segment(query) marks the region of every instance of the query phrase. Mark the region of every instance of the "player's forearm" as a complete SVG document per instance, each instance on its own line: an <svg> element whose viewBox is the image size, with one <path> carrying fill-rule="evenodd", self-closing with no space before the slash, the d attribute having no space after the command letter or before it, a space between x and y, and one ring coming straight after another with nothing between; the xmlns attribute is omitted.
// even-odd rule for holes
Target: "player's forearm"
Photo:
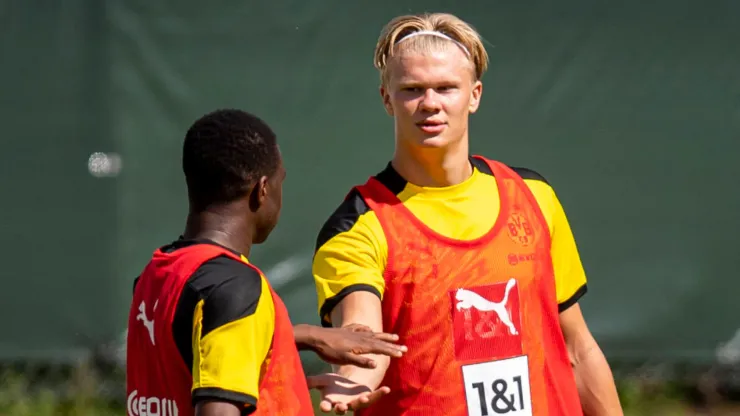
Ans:
<svg viewBox="0 0 740 416"><path fill-rule="evenodd" d="M359 384L366 386L371 390L374 390L379 387L390 364L390 357L372 354L365 355L373 359L378 365L372 369L365 369L350 365L336 366L332 366L333 370L338 374Z"/></svg>
<svg viewBox="0 0 740 416"><path fill-rule="evenodd" d="M359 324L364 325L377 332L383 332L382 312L380 299L376 295L369 292L359 291L350 294L341 301L331 314L332 323L337 327L343 327L353 324ZM365 385L372 390L376 389L381 383L390 364L390 357L371 354L367 354L378 364L372 369L365 369L350 365L333 366L335 372L359 384Z"/></svg>
<svg viewBox="0 0 740 416"><path fill-rule="evenodd" d="M585 416L622 416L623 413L610 367L603 353L595 342L586 349L579 352L573 367L576 379L582 407Z"/></svg>
<svg viewBox="0 0 740 416"><path fill-rule="evenodd" d="M293 327L293 332L296 346L298 350L311 350L314 348L316 340L315 331L317 327L311 325L305 324L298 324Z"/></svg>

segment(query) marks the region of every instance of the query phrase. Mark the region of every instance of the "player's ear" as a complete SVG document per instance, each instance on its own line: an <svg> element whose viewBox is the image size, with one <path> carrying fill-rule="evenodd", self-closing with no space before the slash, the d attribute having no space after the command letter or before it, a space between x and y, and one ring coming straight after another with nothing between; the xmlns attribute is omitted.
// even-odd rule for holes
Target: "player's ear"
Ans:
<svg viewBox="0 0 740 416"><path fill-rule="evenodd" d="M480 104L482 93L482 82L479 80L475 81L471 90L471 93L469 105L469 112L472 114L476 112Z"/></svg>
<svg viewBox="0 0 740 416"><path fill-rule="evenodd" d="M381 85L379 89L379 93L380 93L382 99L383 105L388 115L392 116L394 115L393 110L393 108L390 101L390 97L386 88L384 85Z"/></svg>
<svg viewBox="0 0 740 416"><path fill-rule="evenodd" d="M264 205L267 199L268 185L268 176L262 176L255 183L250 192L249 197L249 201L250 209L254 212Z"/></svg>

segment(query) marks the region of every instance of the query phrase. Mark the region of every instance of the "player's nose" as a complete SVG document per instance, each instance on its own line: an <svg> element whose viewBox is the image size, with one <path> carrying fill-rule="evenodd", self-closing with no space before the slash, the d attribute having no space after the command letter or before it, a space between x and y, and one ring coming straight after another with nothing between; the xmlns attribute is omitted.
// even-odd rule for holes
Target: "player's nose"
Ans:
<svg viewBox="0 0 740 416"><path fill-rule="evenodd" d="M436 112L440 110L440 98L437 92L434 89L430 88L425 91L425 92L420 101L419 109L426 112Z"/></svg>

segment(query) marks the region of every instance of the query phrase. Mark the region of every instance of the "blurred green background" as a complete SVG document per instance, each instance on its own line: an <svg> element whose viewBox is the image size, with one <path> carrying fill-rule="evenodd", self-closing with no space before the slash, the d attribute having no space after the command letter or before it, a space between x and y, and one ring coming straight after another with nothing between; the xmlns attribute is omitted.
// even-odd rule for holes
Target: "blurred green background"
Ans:
<svg viewBox="0 0 740 416"><path fill-rule="evenodd" d="M154 248L175 238L182 230L187 207L180 167L180 145L187 127L197 117L216 108L237 107L259 114L277 130L288 171L282 220L268 242L256 249L251 259L262 267L286 302L294 322L318 323L310 264L317 230L352 186L385 166L392 152L392 124L380 105L372 54L381 26L398 14L427 11L450 11L473 24L486 40L492 68L484 78L483 104L472 122L472 151L515 165L539 170L554 186L568 214L589 279L590 293L581 301L586 318L619 376L700 383L710 373L713 385L731 389L740 355L739 265L740 193L735 189L740 167L734 162L740 152L740 3L728 0L522 1L290 1L152 2L137 0L68 0L64 2L0 1L0 107L4 134L0 144L4 218L0 240L4 261L0 309L7 322L0 343L0 359L11 372L33 378L32 387L48 379L71 384L68 366L92 365L110 380L123 355L121 347L133 281ZM120 397L120 382L96 384L112 397ZM320 371L322 364L309 354L304 356L307 371Z"/></svg>

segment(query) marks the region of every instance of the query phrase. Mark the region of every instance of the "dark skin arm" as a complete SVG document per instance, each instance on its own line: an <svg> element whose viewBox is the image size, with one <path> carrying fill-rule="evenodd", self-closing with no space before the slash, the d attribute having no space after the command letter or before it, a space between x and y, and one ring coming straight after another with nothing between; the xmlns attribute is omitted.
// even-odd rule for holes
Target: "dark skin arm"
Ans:
<svg viewBox="0 0 740 416"><path fill-rule="evenodd" d="M241 416L241 411L237 406L229 402L213 401L204 401L196 404L195 411L195 416Z"/></svg>
<svg viewBox="0 0 740 416"><path fill-rule="evenodd" d="M376 368L377 362L363 354L375 354L398 358L407 350L405 346L394 344L400 338L396 335L379 332L373 332L371 328L364 325L354 324L338 328L324 328L316 326L302 324L294 326L294 336L299 350L310 350L316 352L326 363L340 365L353 365L363 368Z"/></svg>
<svg viewBox="0 0 740 416"><path fill-rule="evenodd" d="M356 324L348 325L341 328L324 328L310 325L300 324L293 327L296 345L299 350L310 350L315 352L325 361L331 364L342 365L353 365L358 367L371 369L377 366L376 362L362 354L377 354L392 357L401 357L406 350L406 346L402 346L392 343L398 340L398 335L379 332L373 332L368 326ZM241 416L240 408L232 403L219 401L204 401L195 405L195 416ZM313 381L314 384L320 382L328 384L334 379L324 377ZM311 385L312 388L323 387L320 385Z"/></svg>

